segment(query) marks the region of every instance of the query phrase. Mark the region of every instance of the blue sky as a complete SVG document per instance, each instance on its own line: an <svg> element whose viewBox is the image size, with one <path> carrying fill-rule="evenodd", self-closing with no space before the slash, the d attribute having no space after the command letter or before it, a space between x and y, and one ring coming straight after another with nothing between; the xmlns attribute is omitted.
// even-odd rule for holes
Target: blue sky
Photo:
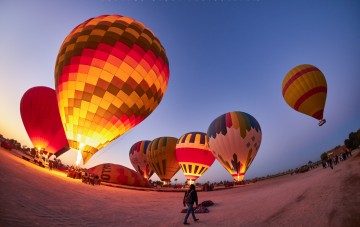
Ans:
<svg viewBox="0 0 360 227"><path fill-rule="evenodd" d="M132 1L128 0L108 1L80 0L45 1L0 0L0 7L0 104L0 133L31 146L20 116L20 100L25 91L32 87L41 85L54 88L54 65L61 43L73 28L87 19L105 14L118 14L131 17L140 21L154 32L166 50L170 65L170 78L168 88L162 101L152 114L140 124L97 153L86 167L108 162L120 164L132 168L128 155L131 145L140 140L151 140L161 136L179 137L187 132L198 131L206 132L210 123L221 114L231 111L244 111L255 117L261 126L263 135L260 149L245 178L267 175L299 166L318 159L321 153L343 143L351 131L356 131L360 126L359 88L360 82L360 1L280 1L250 0L218 1L174 0ZM297 65L306 63L317 66L327 78L328 92L324 115L328 122L322 127L317 126L317 120L292 110L284 101L281 92L282 81L288 71ZM197 182L228 180L233 179L216 160L212 166ZM76 153L70 150L64 159L75 163ZM181 182L185 182L181 169L175 176Z"/></svg>

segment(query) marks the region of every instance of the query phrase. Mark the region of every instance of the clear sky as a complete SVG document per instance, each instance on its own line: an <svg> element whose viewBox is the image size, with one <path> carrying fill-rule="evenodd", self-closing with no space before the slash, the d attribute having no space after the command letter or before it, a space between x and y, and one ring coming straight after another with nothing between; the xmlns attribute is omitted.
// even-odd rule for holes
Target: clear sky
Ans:
<svg viewBox="0 0 360 227"><path fill-rule="evenodd" d="M55 89L54 74L55 61L62 41L75 26L90 18L105 14L120 14L140 21L154 32L166 50L170 66L170 78L168 88L161 103L147 119L100 151L87 163L86 167L109 162L123 165L133 169L128 155L131 145L140 140L151 140L161 136L179 137L187 132L198 131L206 132L209 125L219 115L231 111L247 112L256 118L262 129L262 142L260 149L245 178L267 175L299 166L319 159L320 154L342 144L351 131L356 131L360 126L360 1L336 0L283 1L269 0L162 0L145 1L119 0L115 1L73 0L50 1L46 0L0 0L0 133L7 137L14 138L25 145L32 146L21 120L20 111L20 100L25 91L34 86L47 86ZM298 64L315 64L324 74L329 85L324 115L328 122L321 127L317 126L318 121L291 109L283 99L281 92L282 81L288 71ZM216 160L212 166L197 182L228 180L233 179ZM75 164L75 151L70 150L62 159ZM186 180L180 169L173 179L177 178L180 183ZM158 180L156 175L152 180Z"/></svg>

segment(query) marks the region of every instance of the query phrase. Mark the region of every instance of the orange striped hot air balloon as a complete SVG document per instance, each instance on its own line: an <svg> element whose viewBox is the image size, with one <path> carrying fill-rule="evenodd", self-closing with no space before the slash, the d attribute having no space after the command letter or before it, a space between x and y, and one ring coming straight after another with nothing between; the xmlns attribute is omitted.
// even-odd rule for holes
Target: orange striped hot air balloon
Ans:
<svg viewBox="0 0 360 227"><path fill-rule="evenodd" d="M312 65L307 64L303 64L295 67L287 73L283 81L282 86L282 94L285 100L289 106L297 111L305 114L319 120L319 126L323 125L326 121L323 117L324 109L326 100L327 90L327 85L326 80L322 72L316 67Z"/></svg>
<svg viewBox="0 0 360 227"><path fill-rule="evenodd" d="M176 158L186 178L189 182L191 184L201 176L208 170L215 160L215 158L210 149L208 145L206 133L200 132L190 132L181 136L178 141L176 145Z"/></svg>
<svg viewBox="0 0 360 227"><path fill-rule="evenodd" d="M176 144L178 139L173 137L158 137L150 142L147 149L146 153L146 157L147 161L158 176L163 182L164 184L168 184L170 180L178 171L180 169L178 161L176 159L175 148L176 150Z"/></svg>
<svg viewBox="0 0 360 227"><path fill-rule="evenodd" d="M65 39L60 47L55 66L55 84L61 118L70 147L81 152L84 164L99 150L141 122L152 113L155 108L159 105L167 88L169 77L169 65L165 50L153 32L138 21L128 17L117 15L102 15L88 20L75 27Z"/></svg>

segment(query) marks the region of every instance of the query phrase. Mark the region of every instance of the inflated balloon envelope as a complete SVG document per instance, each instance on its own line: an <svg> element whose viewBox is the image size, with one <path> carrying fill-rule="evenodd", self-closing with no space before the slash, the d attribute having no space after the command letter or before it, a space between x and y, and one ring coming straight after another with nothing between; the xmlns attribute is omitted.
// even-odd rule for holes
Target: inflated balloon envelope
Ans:
<svg viewBox="0 0 360 227"><path fill-rule="evenodd" d="M102 15L88 20L74 28L62 43L57 57L55 69L55 84L61 117L70 147L82 151L84 164L99 150L138 124L151 114L161 101L167 88L169 77L169 65L165 50L153 32L138 21L131 18L118 15Z"/></svg>
<svg viewBox="0 0 360 227"><path fill-rule="evenodd" d="M145 179L149 179L153 174L154 172L149 164L147 160L146 155L147 148L151 141L149 140L141 140L143 141L139 141L132 145L132 146L129 151L129 155L130 161L133 166L137 172L141 174Z"/></svg>
<svg viewBox="0 0 360 227"><path fill-rule="evenodd" d="M210 125L207 132L209 146L215 157L220 163L232 176L237 181L243 181L246 172L253 161L259 149L262 138L262 132L258 121L251 115L247 113L238 111L229 112L222 115L215 119Z"/></svg>
<svg viewBox="0 0 360 227"><path fill-rule="evenodd" d="M208 145L206 133L200 132L190 132L186 133L179 138L176 145L176 158L189 184L191 184L200 177L208 170L215 160L215 158L210 149Z"/></svg>
<svg viewBox="0 0 360 227"><path fill-rule="evenodd" d="M109 163L104 163L106 164L101 164L96 166L89 169L88 170L89 173L96 174L98 175L102 182L123 185L138 187L150 187L150 186L149 182L145 179L138 173L133 170L130 169L121 165Z"/></svg>
<svg viewBox="0 0 360 227"><path fill-rule="evenodd" d="M29 89L23 94L20 104L20 110L22 121L29 137L34 147L40 150L44 149L44 150L57 156L69 150L69 145L64 131L59 112L55 89L43 86L37 86Z"/></svg>
<svg viewBox="0 0 360 227"><path fill-rule="evenodd" d="M148 146L146 153L146 157L148 162L157 175L163 182L164 184L168 184L171 178L177 173L180 168L178 161L176 159L176 155L175 151L176 145L178 139L174 137L159 137L151 141L151 142Z"/></svg>
<svg viewBox="0 0 360 227"><path fill-rule="evenodd" d="M312 65L307 64L303 64L295 67L288 72L283 81L282 86L282 94L287 104L292 108L297 111L319 120L319 126L323 125L327 121L323 118L327 92L327 83L325 77L321 71L316 67Z"/></svg>

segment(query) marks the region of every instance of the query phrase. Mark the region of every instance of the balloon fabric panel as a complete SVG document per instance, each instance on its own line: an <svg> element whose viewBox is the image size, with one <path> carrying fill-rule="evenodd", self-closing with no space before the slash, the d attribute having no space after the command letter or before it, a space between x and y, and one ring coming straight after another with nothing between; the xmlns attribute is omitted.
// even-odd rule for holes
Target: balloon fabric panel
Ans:
<svg viewBox="0 0 360 227"><path fill-rule="evenodd" d="M101 180L103 182L115 184L132 186L139 187L150 187L149 182L145 179L138 173L126 167L120 165L109 163L104 163L106 164L101 164L96 166L89 169L88 172L92 174L97 174Z"/></svg>
<svg viewBox="0 0 360 227"><path fill-rule="evenodd" d="M60 112L68 140L71 147L82 151L85 164L97 151L144 120L159 104L167 88L169 77L169 63L164 49L152 32L141 23L131 18L115 15L105 15L92 18L77 26L65 39L61 47L56 61L55 74L55 82L59 103Z"/></svg>

